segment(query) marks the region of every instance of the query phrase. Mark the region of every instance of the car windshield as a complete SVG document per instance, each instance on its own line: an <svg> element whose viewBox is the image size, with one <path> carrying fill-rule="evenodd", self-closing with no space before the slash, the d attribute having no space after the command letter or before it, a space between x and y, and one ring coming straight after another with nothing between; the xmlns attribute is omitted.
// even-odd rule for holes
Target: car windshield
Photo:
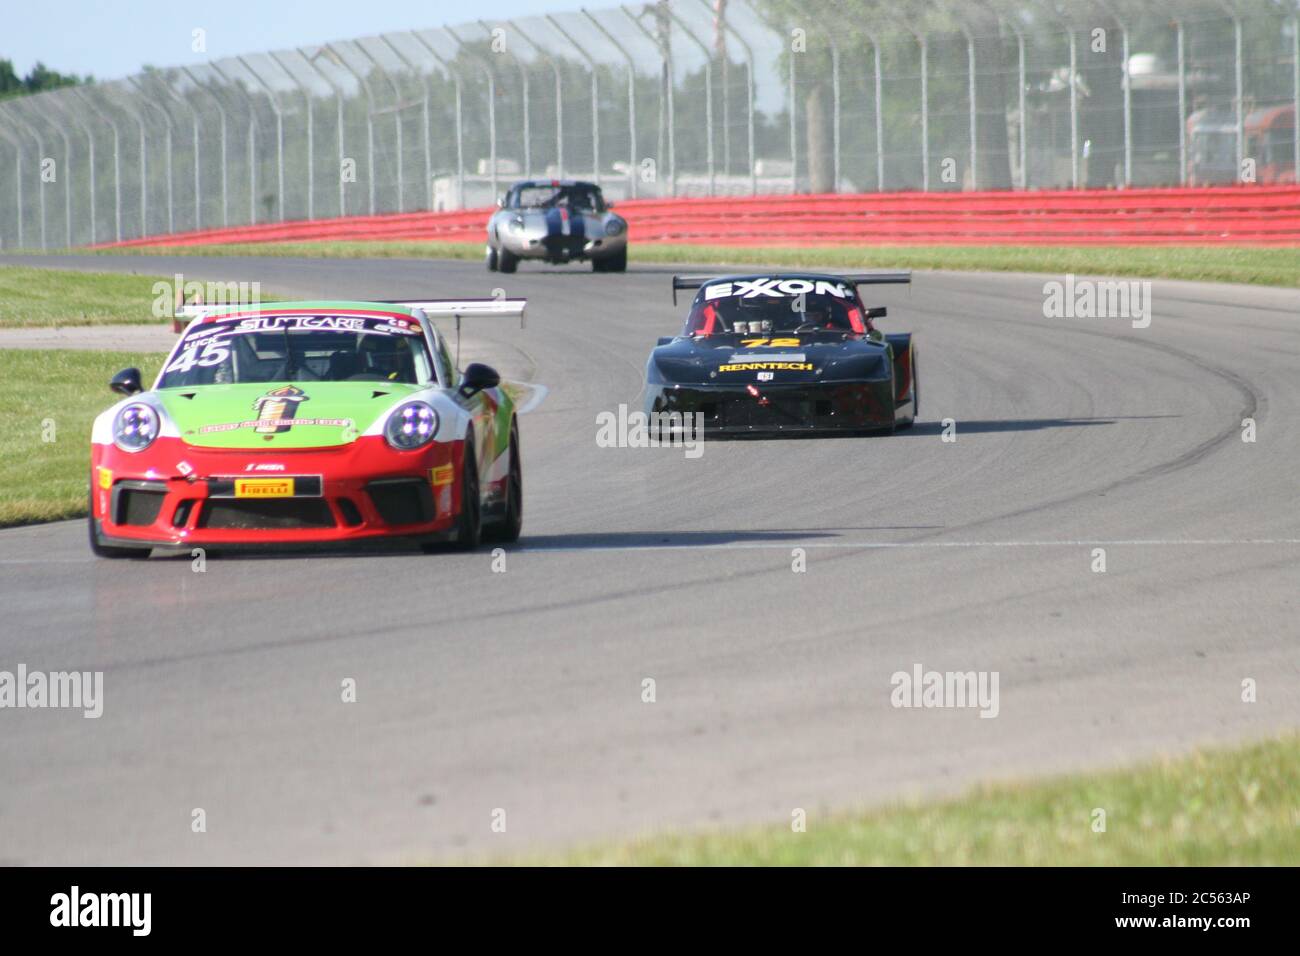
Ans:
<svg viewBox="0 0 1300 956"><path fill-rule="evenodd" d="M599 212L604 211L604 204L600 191L594 187L583 185L536 185L518 187L514 205L518 208L541 208L564 207Z"/></svg>
<svg viewBox="0 0 1300 956"><path fill-rule="evenodd" d="M322 315L266 315L191 325L171 358L158 385L162 388L223 384L311 381L379 381L415 384L432 381L432 368L420 323L411 318Z"/></svg>
<svg viewBox="0 0 1300 956"><path fill-rule="evenodd" d="M715 283L705 286L697 297L685 326L684 335L742 334L761 335L779 332L784 333L829 331L846 333L866 331L865 321L854 290L843 282L826 280L766 278L760 277Z"/></svg>

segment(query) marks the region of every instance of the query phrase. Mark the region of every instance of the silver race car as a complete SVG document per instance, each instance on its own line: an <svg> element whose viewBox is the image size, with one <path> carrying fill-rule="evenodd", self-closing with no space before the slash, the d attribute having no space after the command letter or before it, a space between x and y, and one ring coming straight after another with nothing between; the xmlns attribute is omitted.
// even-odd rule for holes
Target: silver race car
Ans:
<svg viewBox="0 0 1300 956"><path fill-rule="evenodd" d="M520 259L537 259L556 264L589 259L595 272L624 272L627 264L627 223L605 202L600 187L588 182L569 180L528 180L515 183L498 203L499 208L489 220L485 263L489 271L515 273Z"/></svg>

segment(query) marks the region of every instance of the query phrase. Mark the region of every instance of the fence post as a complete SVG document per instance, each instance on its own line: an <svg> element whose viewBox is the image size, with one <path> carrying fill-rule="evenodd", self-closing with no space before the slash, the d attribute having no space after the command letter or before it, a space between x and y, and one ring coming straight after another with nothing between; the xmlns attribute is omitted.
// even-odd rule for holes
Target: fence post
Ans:
<svg viewBox="0 0 1300 956"><path fill-rule="evenodd" d="M307 194L306 215L308 220L314 220L314 127L312 95L309 87L298 79L288 68L278 52L271 52L269 55L281 70L303 95L305 110L307 141Z"/></svg>
<svg viewBox="0 0 1300 956"><path fill-rule="evenodd" d="M1175 20L1176 30L1178 77L1178 118L1179 140L1179 177L1180 185L1186 186L1188 175L1186 129L1187 116L1186 109L1185 42L1183 20Z"/></svg>
<svg viewBox="0 0 1300 956"><path fill-rule="evenodd" d="M618 7L638 30L659 50L661 59L660 106L661 117L666 112L666 124L670 195L676 196L675 155L673 94L673 67L670 44L664 43L644 26L637 17L625 6ZM660 129L665 127L661 120Z"/></svg>
<svg viewBox="0 0 1300 956"><path fill-rule="evenodd" d="M368 212L373 216L376 212L376 199L377 177L375 166L374 131L374 116L376 108L373 93L367 80L346 61L330 42L322 48L329 54L330 58L357 79L366 96L367 102L366 122L367 126L367 165L368 187Z"/></svg>
<svg viewBox="0 0 1300 956"><path fill-rule="evenodd" d="M562 75L556 60L548 53L539 46L526 38L521 32L517 32L517 39L524 40L532 49L538 58L546 61L551 68L554 76L556 103L556 140L557 172L560 178L564 176L563 143L563 104Z"/></svg>
<svg viewBox="0 0 1300 956"><path fill-rule="evenodd" d="M72 237L71 195L70 184L72 167L70 158L71 152L70 142L63 128L45 116L42 116L63 142L64 150L62 171L65 196L65 247L72 247ZM50 95L44 98L44 102L55 102L58 97Z"/></svg>
<svg viewBox="0 0 1300 956"><path fill-rule="evenodd" d="M457 190L458 206L464 209L464 164L462 108L462 78L458 69L436 52L432 46L417 33L413 31L408 34L417 41L453 78L455 97L455 115L457 166Z"/></svg>
<svg viewBox="0 0 1300 956"><path fill-rule="evenodd" d="M1294 182L1300 185L1300 15L1291 18L1292 27L1293 111L1293 166ZM1297 2L1297 11L1300 12L1300 2Z"/></svg>
<svg viewBox="0 0 1300 956"><path fill-rule="evenodd" d="M165 161L167 185L167 234L174 234L174 211L173 162L172 158L173 148L173 129L170 116L165 109L150 99L137 77L128 77L127 81L139 94L142 102L163 113L166 125L165 148Z"/></svg>
<svg viewBox="0 0 1300 956"><path fill-rule="evenodd" d="M1131 114L1131 80L1129 67L1130 51L1130 37L1127 24L1108 0L1097 0L1115 22L1121 32L1122 50L1122 63L1121 67L1123 114L1124 160L1124 187L1129 187L1132 183Z"/></svg>
<svg viewBox="0 0 1300 956"><path fill-rule="evenodd" d="M591 70L592 131L594 182L599 186L601 182L599 147L600 138L599 117L598 64L590 55L560 24L552 15L546 13L545 18L579 53L587 62Z"/></svg>
<svg viewBox="0 0 1300 956"><path fill-rule="evenodd" d="M396 47L385 33L379 37L408 69L419 78L423 89L422 112L423 153L425 174L424 178L427 195L427 209L432 210L434 204L430 147L430 100L431 94L427 76L407 57Z"/></svg>
<svg viewBox="0 0 1300 956"><path fill-rule="evenodd" d="M342 89L314 62L324 52L324 48L318 48L317 53L309 58L303 49L299 48L295 51L314 72L322 78L335 94L336 112L337 168L335 172L338 184L338 217L346 216L346 206L345 185L342 175L342 169L345 158L345 118Z"/></svg>
<svg viewBox="0 0 1300 956"><path fill-rule="evenodd" d="M47 246L46 237L46 214L44 190L44 182L41 178L41 166L45 158L45 152L43 141L38 132L17 113L16 104L12 110L6 111L17 127L26 128L37 144L37 169L40 222L41 250L45 250Z"/></svg>
<svg viewBox="0 0 1300 956"><path fill-rule="evenodd" d="M667 7L671 20L678 25L682 32L700 48L705 58L705 89L706 107L705 114L706 136L706 163L709 184L708 195L712 198L716 193L716 183L714 141L712 65L713 56L707 45L691 32L685 23Z"/></svg>
<svg viewBox="0 0 1300 956"><path fill-rule="evenodd" d="M257 224L256 204L256 190L257 184L255 143L257 127L255 102L242 85L234 82L214 60L209 65L222 79L231 90L236 92L247 101L249 117L248 148L249 206L249 224Z"/></svg>
<svg viewBox="0 0 1300 956"><path fill-rule="evenodd" d="M1011 20L1000 18L1000 22L1012 31L1017 41L1018 110L1019 114L1018 146L1019 166L1019 185L1022 190L1027 189L1028 172L1027 167L1027 129L1026 96L1025 43L1024 32Z"/></svg>
<svg viewBox="0 0 1300 956"><path fill-rule="evenodd" d="M1071 189L1079 189L1079 135L1078 112L1077 79L1077 48L1074 28L1072 24L1067 26L1069 31L1069 63L1070 75L1069 79L1070 101L1071 147Z"/></svg>
<svg viewBox="0 0 1300 956"><path fill-rule="evenodd" d="M392 77L369 52L359 40L352 44L373 66L375 70L382 74L392 89L394 96L394 107L396 154L398 212L404 212L404 188L403 133L401 117L401 93Z"/></svg>
<svg viewBox="0 0 1300 956"><path fill-rule="evenodd" d="M97 239L96 218L96 194L95 150L93 134L88 124L83 123L81 118L76 111L70 108L62 97L55 97L50 100L61 112L80 128L87 138L88 152L88 184L89 206L90 244L94 245Z"/></svg>
<svg viewBox="0 0 1300 956"><path fill-rule="evenodd" d="M224 106L216 93L201 83L193 73L189 67L181 67L182 71L191 81L196 89L200 89L207 93L216 105L220 121L220 155L222 222L223 227L229 227L228 186L228 155L227 132L228 121Z"/></svg>
<svg viewBox="0 0 1300 956"><path fill-rule="evenodd" d="M631 198L637 198L637 190L638 175L637 170L636 129L635 62L629 52L617 39L583 7L581 12L626 60L628 72L628 116L629 138L629 193Z"/></svg>
<svg viewBox="0 0 1300 956"><path fill-rule="evenodd" d="M920 74L921 96L920 109L922 149L922 190L929 192L929 177L930 173L929 150L928 75L928 37L924 32L914 29L909 22L900 19L890 12L885 14L916 40L920 54Z"/></svg>
<svg viewBox="0 0 1300 956"><path fill-rule="evenodd" d="M748 104L747 109L747 145L751 195L757 195L756 157L755 153L754 54L751 46L724 16L721 20L722 28L737 40L746 51L747 89ZM712 10L708 5L707 0L699 0L706 8Z"/></svg>
<svg viewBox="0 0 1300 956"><path fill-rule="evenodd" d="M491 190L494 197L499 195L497 152L497 138L495 104L495 72L490 63L484 63L471 53L466 53L483 68L488 83L489 148L491 171ZM444 26L443 30L451 36L456 43L458 51L463 50L464 44L460 37L448 26Z"/></svg>
<svg viewBox="0 0 1300 956"><path fill-rule="evenodd" d="M195 229L201 229L201 184L199 118L198 112L189 101L180 96L172 87L169 81L163 79L162 86L169 98L182 104L190 111L192 119L192 146L194 158L194 203Z"/></svg>
<svg viewBox="0 0 1300 956"><path fill-rule="evenodd" d="M283 114L274 91L247 61L245 57L241 56L235 58L266 92L276 121L277 155L277 203L278 221L284 222L284 199L285 185L283 119Z"/></svg>
<svg viewBox="0 0 1300 956"><path fill-rule="evenodd" d="M527 69L521 60L516 57L515 62L520 75L522 108L523 129L522 133L524 156L524 174L526 178L531 178L531 134L530 83ZM492 28L480 18L477 22L491 38L492 34Z"/></svg>
<svg viewBox="0 0 1300 956"><path fill-rule="evenodd" d="M14 148L16 157L15 170L16 204L15 211L17 248L23 249L23 202L22 179L22 145L20 140L1 126L0 133Z"/></svg>
<svg viewBox="0 0 1300 956"><path fill-rule="evenodd" d="M82 101L92 113L101 117L108 123L113 134L114 182L115 241L121 242L122 238L120 145L120 134L116 123L111 117L111 113L105 110L98 110L81 88L73 87L70 92Z"/></svg>

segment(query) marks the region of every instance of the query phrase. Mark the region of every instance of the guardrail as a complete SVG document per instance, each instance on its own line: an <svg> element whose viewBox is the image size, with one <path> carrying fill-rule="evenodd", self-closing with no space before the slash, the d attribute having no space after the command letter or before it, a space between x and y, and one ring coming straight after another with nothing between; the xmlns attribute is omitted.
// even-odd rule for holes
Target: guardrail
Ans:
<svg viewBox="0 0 1300 956"><path fill-rule="evenodd" d="M1300 186L1130 190L934 193L836 194L715 199L636 200L618 203L618 211L627 218L632 243L669 243L743 246L776 245L935 244L1251 244L1300 245ZM408 240L481 243L491 208L440 213L425 212L278 223L209 230L105 244L100 249L164 245L196 246L229 243Z"/></svg>

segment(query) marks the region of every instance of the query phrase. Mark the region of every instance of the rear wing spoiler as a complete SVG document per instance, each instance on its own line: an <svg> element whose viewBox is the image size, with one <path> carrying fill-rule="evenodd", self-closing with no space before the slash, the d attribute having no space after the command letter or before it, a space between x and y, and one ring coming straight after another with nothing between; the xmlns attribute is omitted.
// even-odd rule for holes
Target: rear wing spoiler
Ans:
<svg viewBox="0 0 1300 956"><path fill-rule="evenodd" d="M420 310L429 318L454 318L458 324L462 317L492 316L518 318L522 330L525 320L526 298L493 298L418 300L366 300L376 304L397 305ZM192 321L203 318L215 312L241 308L276 307L274 302L251 304L192 304L176 306L172 330L179 333Z"/></svg>
<svg viewBox="0 0 1300 956"><path fill-rule="evenodd" d="M913 274L909 271L876 272L849 274L826 274L834 278L838 278L855 286L883 284L910 284ZM672 279L673 297L673 304L676 305L677 291L684 289L696 290L706 283L723 276L720 275L674 275Z"/></svg>

